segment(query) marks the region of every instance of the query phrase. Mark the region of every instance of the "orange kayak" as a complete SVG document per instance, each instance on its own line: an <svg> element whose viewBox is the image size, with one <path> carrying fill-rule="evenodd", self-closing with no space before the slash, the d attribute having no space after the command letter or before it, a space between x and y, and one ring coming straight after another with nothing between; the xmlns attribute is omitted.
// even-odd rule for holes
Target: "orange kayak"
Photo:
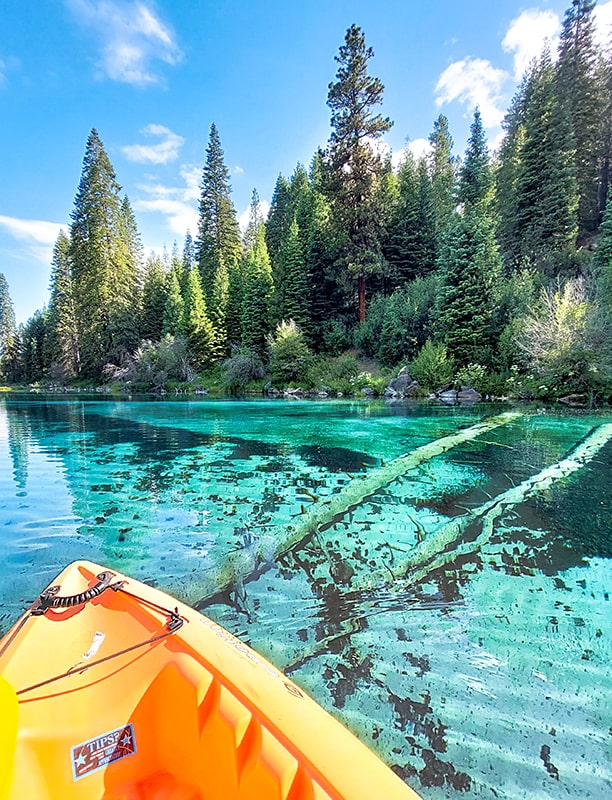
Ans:
<svg viewBox="0 0 612 800"><path fill-rule="evenodd" d="M88 562L76 562L65 569L0 642L0 799L15 800L277 800L418 800L418 796L364 745L271 664L212 621L160 591Z"/></svg>

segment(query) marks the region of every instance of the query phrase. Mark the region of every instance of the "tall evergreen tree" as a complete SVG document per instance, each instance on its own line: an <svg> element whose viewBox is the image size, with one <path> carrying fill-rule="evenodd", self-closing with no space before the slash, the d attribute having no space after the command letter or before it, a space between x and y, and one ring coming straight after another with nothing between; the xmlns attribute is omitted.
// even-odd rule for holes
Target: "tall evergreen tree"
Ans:
<svg viewBox="0 0 612 800"><path fill-rule="evenodd" d="M310 288L307 280L304 254L300 240L298 223L294 219L290 227L289 234L285 243L283 257L285 272L284 301L283 317L286 321L293 320L304 335L309 335L311 328L311 322L308 298Z"/></svg>
<svg viewBox="0 0 612 800"><path fill-rule="evenodd" d="M492 185L493 179L488 148L480 111L477 107L474 113L474 118L470 130L465 159L461 167L458 191L458 198L460 202L473 204L483 199L488 193Z"/></svg>
<svg viewBox="0 0 612 800"><path fill-rule="evenodd" d="M603 139L602 120L604 105L599 69L599 56L594 36L595 21L593 13L596 5L595 0L573 0L571 7L566 12L560 39L557 84L558 98L569 120L573 139L573 157L574 175L578 196L578 222L580 235L592 233L599 224L601 210L598 206L598 184L601 174L603 151Z"/></svg>
<svg viewBox="0 0 612 800"><path fill-rule="evenodd" d="M0 272L0 375L6 375L9 371L9 361L14 355L16 332L15 316L7 282L4 274Z"/></svg>
<svg viewBox="0 0 612 800"><path fill-rule="evenodd" d="M21 355L23 380L30 382L40 381L46 373L49 365L46 361L46 350L45 346L47 315L46 311L37 310L23 327L21 338Z"/></svg>
<svg viewBox="0 0 612 800"><path fill-rule="evenodd" d="M594 259L594 265L599 301L607 318L612 322L612 186L608 192L608 198L603 219L601 226Z"/></svg>
<svg viewBox="0 0 612 800"><path fill-rule="evenodd" d="M521 164L522 151L525 137L525 116L529 83L527 75L525 75L513 99L502 124L504 131L504 137L500 146L495 175L495 191L498 219L497 236L505 269L507 275L513 274L520 266L522 251L521 232L517 223L519 199L517 186Z"/></svg>
<svg viewBox="0 0 612 800"><path fill-rule="evenodd" d="M310 345L319 353L324 347L324 337L325 323L335 315L342 306L342 300L339 282L336 280L335 267L337 260L336 238L334 234L330 204L323 190L324 182L324 165L323 154L319 149L313 158L309 178L311 189L311 200L308 235L305 260L305 269L309 283L309 315L311 322L311 329L305 333Z"/></svg>
<svg viewBox="0 0 612 800"><path fill-rule="evenodd" d="M54 246L51 266L50 299L47 324L46 359L48 366L56 365L61 377L68 379L78 375L80 358L74 302L72 273L69 254L70 248L70 239L62 229L59 234Z"/></svg>
<svg viewBox="0 0 612 800"><path fill-rule="evenodd" d="M280 174L276 181L266 226L266 243L269 255L273 277L276 289L275 298L274 318L276 322L280 322L284 315L285 282L284 251L292 221L294 217L294 212L289 181Z"/></svg>
<svg viewBox="0 0 612 800"><path fill-rule="evenodd" d="M243 272L244 277L242 293L242 345L261 358L265 358L267 346L267 337L272 329L271 311L273 296L273 282L270 262L265 241L265 230L262 222L254 229L252 243L245 256Z"/></svg>
<svg viewBox="0 0 612 800"><path fill-rule="evenodd" d="M252 192L248 222L242 238L243 244L243 253L248 253L254 246L260 231L264 225L264 218L262 213L261 204L258 192L255 187Z"/></svg>
<svg viewBox="0 0 612 800"><path fill-rule="evenodd" d="M556 90L555 71L549 52L545 49L539 61L533 65L528 81L524 118L524 133L520 151L516 182L516 219L517 233L520 239L522 260L527 265L536 267L549 275L568 268L572 261L577 233L577 215L578 197L573 163L574 149L571 125L566 106L558 101Z"/></svg>
<svg viewBox="0 0 612 800"><path fill-rule="evenodd" d="M476 111L457 194L463 203L462 209L454 214L445 236L439 259L440 281L438 304L438 327L451 354L460 366L476 362L490 367L493 355L493 312L501 275L501 261L494 233L492 171L487 145L480 119L480 114Z"/></svg>
<svg viewBox="0 0 612 800"><path fill-rule="evenodd" d="M180 327L184 312L184 300L180 282L179 274L176 269L171 269L167 277L167 290L163 318L163 327L162 332L164 336L168 334L174 335L180 332Z"/></svg>
<svg viewBox="0 0 612 800"><path fill-rule="evenodd" d="M217 129L214 122L211 126L202 178L199 211L198 234L195 249L200 272L205 299L210 308L215 305L217 315L221 324L223 318L226 295L219 292L221 286L225 286L229 272L234 268L240 259L242 250L240 232L234 207L231 200L231 191L229 171L224 161L224 156ZM218 272L223 272L225 277L219 278Z"/></svg>
<svg viewBox="0 0 612 800"><path fill-rule="evenodd" d="M327 104L330 108L332 129L327 152L327 161L329 173L328 191L338 225L344 236L342 259L348 273L357 284L359 320L365 319L365 296L367 276L381 272L384 261L381 249L382 225L381 212L374 202L384 161L376 150L376 140L392 127L391 120L375 113L374 108L382 103L384 87L380 80L368 75L368 61L374 56L373 49L366 47L364 34L358 26L352 25L346 32L345 41L335 59L339 66L336 76L336 82L329 85Z"/></svg>
<svg viewBox="0 0 612 800"><path fill-rule="evenodd" d="M164 313L166 304L168 279L161 258L153 253L146 261L144 271L142 309L140 326L141 338L158 343L161 339L164 332Z"/></svg>
<svg viewBox="0 0 612 800"><path fill-rule="evenodd" d="M435 217L431 185L426 162L423 158L417 163L410 152L400 166L398 174L398 199L388 227L388 241L386 255L393 271L393 288L399 288L418 276L423 276L435 268Z"/></svg>
<svg viewBox="0 0 612 800"><path fill-rule="evenodd" d="M179 326L179 330L186 338L190 352L194 358L197 368L205 367L210 363L214 339L213 328L207 313L206 303L202 289L198 269L192 268L188 275L182 314Z"/></svg>
<svg viewBox="0 0 612 800"><path fill-rule="evenodd" d="M118 361L135 347L135 332L130 320L130 314L138 288L139 278L136 265L126 246L126 215L115 173L95 128L88 137L80 181L75 200L70 233L70 252L74 289L75 316L78 330L82 372L89 377L98 377L107 361Z"/></svg>
<svg viewBox="0 0 612 800"><path fill-rule="evenodd" d="M430 157L430 170L432 186L432 196L435 219L435 233L437 246L440 242L443 234L448 224L455 205L455 162L452 153L453 143L448 126L448 120L444 115L440 115L435 122L433 130L429 138L432 149Z"/></svg>

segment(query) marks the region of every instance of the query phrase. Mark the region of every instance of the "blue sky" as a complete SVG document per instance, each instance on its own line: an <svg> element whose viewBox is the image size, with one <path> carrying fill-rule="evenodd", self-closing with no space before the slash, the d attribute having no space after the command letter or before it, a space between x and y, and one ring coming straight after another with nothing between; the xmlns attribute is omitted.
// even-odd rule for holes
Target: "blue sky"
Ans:
<svg viewBox="0 0 612 800"><path fill-rule="evenodd" d="M234 204L239 215L247 210L253 188L269 203L278 173L290 176L297 162L308 165L316 148L325 145L330 133L326 91L336 72L335 56L350 24L359 24L375 54L369 70L385 84L384 112L396 123L385 139L396 160L407 144L419 151L440 112L448 116L457 155L463 153L474 106L479 104L491 143L499 141L501 120L523 70L547 37L554 41L569 0L462 0L429 0L429 4L405 0L330 0L241 2L189 0L2 0L0 31L0 271L6 276L18 323L47 303L51 250L60 228L68 226L81 170L86 139L93 126L97 129L134 210L145 251L182 242L188 228L194 233L200 179L211 122L217 124L232 182ZM598 3L598 21L602 43L612 28L612 2Z"/></svg>

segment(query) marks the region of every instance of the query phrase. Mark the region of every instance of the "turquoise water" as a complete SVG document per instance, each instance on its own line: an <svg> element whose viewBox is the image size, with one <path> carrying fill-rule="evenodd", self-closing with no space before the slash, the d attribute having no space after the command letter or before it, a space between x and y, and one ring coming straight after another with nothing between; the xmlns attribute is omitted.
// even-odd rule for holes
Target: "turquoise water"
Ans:
<svg viewBox="0 0 612 800"><path fill-rule="evenodd" d="M609 798L612 794L612 729L611 674L612 440L604 442L609 416L532 410L429 459L388 483L383 479L396 458L506 410L479 405L469 409L359 402L129 401L9 395L0 398L0 630L4 630L68 561L85 557L154 584L194 604L271 659L371 746L425 798ZM315 535L301 535L291 551L279 546L292 530L300 529L332 499L347 507L346 513L334 513ZM532 479L599 435L598 447L569 471L545 481ZM363 498L356 490L364 476L380 476L380 488Z"/></svg>

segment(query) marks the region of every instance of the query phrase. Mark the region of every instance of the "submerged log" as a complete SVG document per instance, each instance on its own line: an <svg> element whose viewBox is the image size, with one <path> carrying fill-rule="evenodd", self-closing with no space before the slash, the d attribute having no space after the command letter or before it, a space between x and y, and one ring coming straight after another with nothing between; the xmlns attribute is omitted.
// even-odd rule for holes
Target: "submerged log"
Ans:
<svg viewBox="0 0 612 800"><path fill-rule="evenodd" d="M279 539L275 554L276 558L295 547L304 539L331 526L395 480L429 460L461 444L477 437L500 426L514 421L523 415L519 412L507 412L421 446L409 453L395 459L379 469L373 470L363 477L357 477L342 491L318 502L316 506L297 521L295 525L289 526Z"/></svg>
<svg viewBox="0 0 612 800"><path fill-rule="evenodd" d="M295 524L282 528L270 529L264 537L257 537L246 547L230 552L220 566L204 571L195 571L191 575L164 582L164 590L175 594L186 603L202 607L209 599L234 591L241 592L244 584L258 574L263 561L277 559L290 550L298 546L309 537L326 529L395 480L430 459L496 428L514 421L522 416L521 412L510 411L499 415L428 443L361 477L356 477L342 491L316 503L312 509L296 519Z"/></svg>
<svg viewBox="0 0 612 800"><path fill-rule="evenodd" d="M466 552L474 553L492 538L494 522L511 508L548 488L555 482L571 475L592 460L612 437L612 422L597 427L562 460L548 467L468 513L444 524L426 537L394 565L394 573L405 587L406 581L416 585L433 572ZM390 577L387 571L378 570L370 572L358 585L352 584L351 589L366 589L389 583ZM462 540L474 526L481 526L480 531L461 546Z"/></svg>

